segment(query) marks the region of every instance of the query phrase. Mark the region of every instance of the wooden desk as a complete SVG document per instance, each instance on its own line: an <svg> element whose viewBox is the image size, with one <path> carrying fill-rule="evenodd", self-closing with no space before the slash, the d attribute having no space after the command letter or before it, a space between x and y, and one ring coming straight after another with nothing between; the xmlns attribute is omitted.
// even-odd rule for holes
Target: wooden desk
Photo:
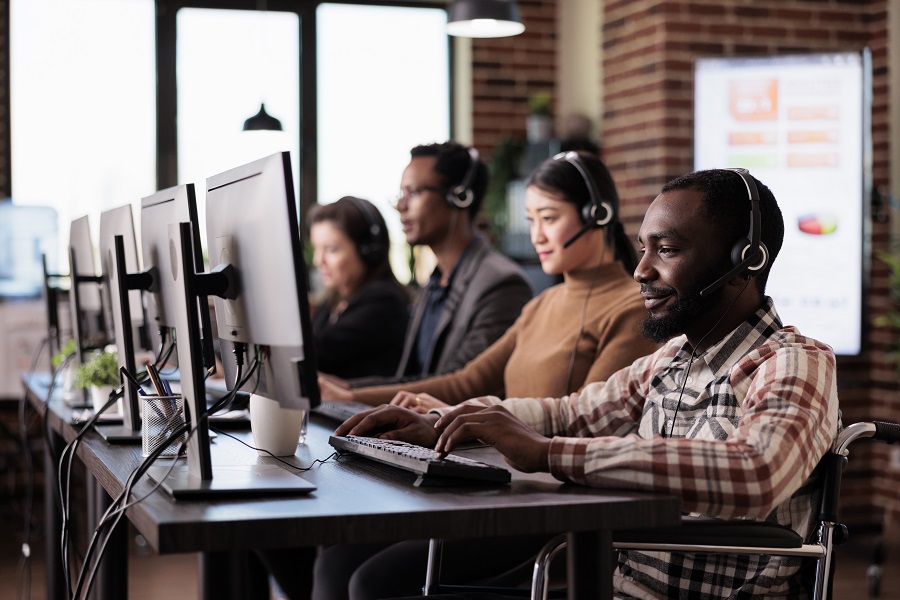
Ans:
<svg viewBox="0 0 900 600"><path fill-rule="evenodd" d="M160 491L127 511L127 516L158 553L211 552L348 543L384 542L437 537L446 539L517 535L570 533L569 560L577 579L570 587L569 598L611 598L612 529L669 526L679 523L680 503L676 498L642 493L598 490L560 482L546 474L527 474L514 471L511 484L497 487L414 488L414 475L355 457L342 457L317 465L301 476L318 486L309 496L208 501L175 501ZM128 476L140 462L139 446L111 446L91 431L83 439L78 456L111 497L121 492ZM291 460L303 467L333 454L326 440L334 425L314 416L310 424L308 441ZM220 436L212 446L214 465L274 462L224 436ZM65 420L67 411L54 397L46 414L51 426L68 441L77 433ZM481 448L462 454L499 464L503 461L494 450ZM32 402L41 410L41 388L37 385L26 386ZM151 489L151 483L144 478L133 490L138 498ZM249 433L238 434L249 441Z"/></svg>

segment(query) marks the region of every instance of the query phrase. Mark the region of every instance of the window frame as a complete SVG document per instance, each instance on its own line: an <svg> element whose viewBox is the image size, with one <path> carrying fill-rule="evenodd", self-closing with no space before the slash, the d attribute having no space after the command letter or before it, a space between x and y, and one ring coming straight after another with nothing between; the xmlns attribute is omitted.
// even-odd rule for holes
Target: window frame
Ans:
<svg viewBox="0 0 900 600"><path fill-rule="evenodd" d="M317 151L318 145L317 122L317 65L316 15L318 6L325 3L407 7L412 8L443 8L447 3L437 0L427 1L323 0L299 3L295 0L157 0L156 26L157 124L157 188L162 189L178 184L176 49L176 14L180 8L194 8L236 10L261 10L291 12L298 15L300 44L299 76L300 86L299 142L300 188L297 192L302 215L316 203L318 191L317 174ZM449 130L454 131L454 56L452 40L448 35L449 74Z"/></svg>

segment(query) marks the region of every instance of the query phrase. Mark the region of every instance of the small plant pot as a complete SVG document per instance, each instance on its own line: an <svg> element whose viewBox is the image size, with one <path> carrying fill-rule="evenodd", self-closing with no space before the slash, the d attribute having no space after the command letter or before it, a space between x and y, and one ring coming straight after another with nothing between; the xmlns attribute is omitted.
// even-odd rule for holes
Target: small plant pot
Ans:
<svg viewBox="0 0 900 600"><path fill-rule="evenodd" d="M64 400L73 400L77 398L83 398L82 394L83 390L76 388L74 382L77 369L74 365L68 365L62 372L62 387Z"/></svg>
<svg viewBox="0 0 900 600"><path fill-rule="evenodd" d="M91 386L90 391L93 407L95 412L100 410L107 402L111 393L113 392L115 386L109 385L104 385L102 386Z"/></svg>
<svg viewBox="0 0 900 600"><path fill-rule="evenodd" d="M544 115L538 115L532 114L527 117L526 124L526 128L527 140L531 143L536 143L545 142L551 139L553 135L553 120L550 116Z"/></svg>

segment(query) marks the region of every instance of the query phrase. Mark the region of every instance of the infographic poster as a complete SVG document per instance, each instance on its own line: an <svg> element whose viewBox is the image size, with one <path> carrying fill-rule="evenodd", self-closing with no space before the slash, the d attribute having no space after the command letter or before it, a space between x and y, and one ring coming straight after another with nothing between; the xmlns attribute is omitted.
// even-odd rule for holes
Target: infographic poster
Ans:
<svg viewBox="0 0 900 600"><path fill-rule="evenodd" d="M836 53L796 56L697 60L695 66L694 117L695 169L744 167L772 190L782 210L785 223L785 242L772 270L767 287L785 324L797 325L801 332L831 345L839 355L856 355L861 349L865 201L870 180L868 60L864 53Z"/></svg>

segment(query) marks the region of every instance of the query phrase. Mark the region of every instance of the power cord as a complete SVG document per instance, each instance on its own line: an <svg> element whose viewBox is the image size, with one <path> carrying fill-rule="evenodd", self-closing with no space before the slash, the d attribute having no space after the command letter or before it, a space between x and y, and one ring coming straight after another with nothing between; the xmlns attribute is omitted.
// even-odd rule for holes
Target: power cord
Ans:
<svg viewBox="0 0 900 600"><path fill-rule="evenodd" d="M583 334L586 323L586 314L590 298L598 277L599 272L602 268L607 246L605 242L602 246L600 258L600 263L592 275L591 281L582 309L581 320L578 333L575 340L567 371L566 386L563 393L567 395L571 393L571 388L575 362L577 356L578 344Z"/></svg>
<svg viewBox="0 0 900 600"><path fill-rule="evenodd" d="M182 454L192 436L195 434L200 424L206 422L206 417L232 402L235 393L246 384L260 368L262 349L257 347L257 357L246 376L242 378L243 356L243 344L239 353L241 357L238 361L238 368L235 385L230 393L224 396L205 411L189 429L186 423L177 428L167 437L158 446L130 475L123 490L110 505L98 524L91 539L75 588L76 598L82 595L86 598L90 593L98 566L102 559L110 536L125 513L127 509L143 501L155 492L177 464L174 459L166 472L145 495L130 502L126 502L136 482L143 476L152 464L170 444L177 440L187 431L185 439L180 443L177 454ZM99 540L99 547L96 560L91 560ZM108 525L108 531L103 538L103 528Z"/></svg>
<svg viewBox="0 0 900 600"><path fill-rule="evenodd" d="M711 332L715 330L729 312L746 289L752 279L748 277L744 285L731 303L712 327L707 331L693 348L682 383L672 420L669 436L665 436L665 432L663 428L663 437L673 438L674 430L677 417L682 399L693 362L696 356L697 349Z"/></svg>

